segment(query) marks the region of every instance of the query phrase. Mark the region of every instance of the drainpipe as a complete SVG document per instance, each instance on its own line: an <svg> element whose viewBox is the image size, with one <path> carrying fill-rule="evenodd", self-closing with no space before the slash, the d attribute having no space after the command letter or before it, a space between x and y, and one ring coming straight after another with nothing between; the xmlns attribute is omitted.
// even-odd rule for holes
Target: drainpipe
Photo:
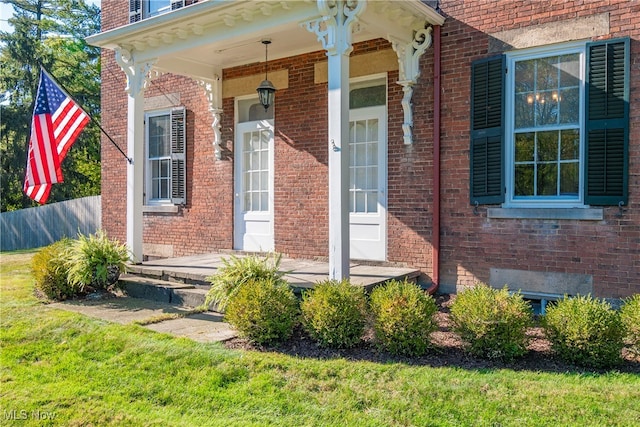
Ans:
<svg viewBox="0 0 640 427"><path fill-rule="evenodd" d="M433 37L434 57L434 108L433 131L433 207L432 232L432 264L433 268L432 277L432 285L428 288L427 292L431 295L435 294L439 288L440 278L440 258L439 254L440 250L440 136L441 120L440 116L441 96L441 26L436 25L434 29Z"/></svg>

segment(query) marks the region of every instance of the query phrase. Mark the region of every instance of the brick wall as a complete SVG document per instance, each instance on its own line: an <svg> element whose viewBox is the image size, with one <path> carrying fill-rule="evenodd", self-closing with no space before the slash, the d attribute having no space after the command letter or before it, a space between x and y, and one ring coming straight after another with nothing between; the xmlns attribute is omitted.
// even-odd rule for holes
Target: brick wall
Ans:
<svg viewBox="0 0 640 427"><path fill-rule="evenodd" d="M488 281L490 268L498 268L585 274L593 275L594 290L596 295L618 297L640 292L640 138L640 3L624 1L571 1L559 2L515 1L479 1L445 0L441 2L442 12L448 17L442 32L442 228L441 272L442 282L448 284L469 285L478 280ZM618 207L605 207L602 221L487 219L485 206L477 217L469 204L469 116L470 65L473 60L488 56L490 34L541 24L560 23L567 19L591 16L597 13L609 13L610 33L597 38L631 37L631 106L629 206L622 217L618 217Z"/></svg>
<svg viewBox="0 0 640 427"><path fill-rule="evenodd" d="M596 295L624 296L640 290L640 101L640 5L623 1L569 1L556 4L532 1L482 1L442 0L441 7L448 20L442 30L441 229L441 281L448 289L488 280L490 268L516 269L593 275ZM470 62L489 55L490 34L594 14L609 13L610 31L605 37L632 36L630 191L630 204L621 219L616 208L604 208L604 221L488 219L485 206L475 216L469 202L469 114ZM271 61L269 71L288 69L289 87L276 92L275 117L275 250L296 258L325 258L328 252L327 123L327 84L314 84L314 64L327 59L323 51ZM144 243L172 245L174 256L232 248L233 242L233 151L234 99L224 99L222 123L223 159L215 161L212 143L211 119L202 88L186 77L166 76L153 81L145 96L177 92L188 111L188 197L186 206L177 214L145 214ZM388 73L388 260L422 269L428 276L432 274L431 256L433 149L433 49L429 49L421 60L421 76L414 92L414 145L404 146L402 136L402 92L397 71ZM126 162L107 140L103 140L103 226L113 235L124 240L126 225ZM126 109L125 78L109 51L103 54L103 123L117 142L126 149ZM126 7L119 1L103 0L103 29L108 29L127 23ZM262 63L223 70L224 79L263 73ZM356 45L353 56L391 47L383 39Z"/></svg>

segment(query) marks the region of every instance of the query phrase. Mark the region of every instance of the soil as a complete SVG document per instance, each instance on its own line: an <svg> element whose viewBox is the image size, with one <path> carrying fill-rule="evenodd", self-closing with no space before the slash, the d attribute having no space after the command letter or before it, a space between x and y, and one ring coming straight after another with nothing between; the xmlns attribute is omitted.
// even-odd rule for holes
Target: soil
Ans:
<svg viewBox="0 0 640 427"><path fill-rule="evenodd" d="M640 356L634 356L625 349L621 363L610 370L601 370L576 366L565 362L556 357L551 349L550 343L545 337L543 329L538 326L531 328L528 333L531 339L528 348L528 353L523 357L511 362L494 359L485 359L472 356L465 352L464 345L458 335L451 331L450 307L456 295L439 295L435 298L439 309L435 317L440 329L431 335L433 347L422 357L405 357L392 355L379 349L375 344L372 332L368 331L360 345L349 349L335 349L319 347L299 326L295 329L292 337L283 342L265 346L259 345L242 338L235 338L225 342L226 348L265 352L276 352L298 357L327 360L340 358L350 360L383 363L393 362L436 367L453 367L476 370L483 369L501 369L524 370L538 372L604 372L611 371L640 374Z"/></svg>

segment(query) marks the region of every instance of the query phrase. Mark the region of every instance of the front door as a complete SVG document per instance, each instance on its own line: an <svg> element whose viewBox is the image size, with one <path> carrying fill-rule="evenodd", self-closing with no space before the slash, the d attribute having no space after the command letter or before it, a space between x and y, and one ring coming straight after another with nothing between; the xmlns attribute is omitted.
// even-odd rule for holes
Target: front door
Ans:
<svg viewBox="0 0 640 427"><path fill-rule="evenodd" d="M264 119L240 123L236 125L235 157L235 212L234 245L235 249L254 252L265 252L274 250L273 186L274 143L273 120Z"/></svg>
<svg viewBox="0 0 640 427"><path fill-rule="evenodd" d="M386 193L387 173L386 160L387 152L386 129L386 107L383 105L350 110L350 231L350 258L354 259L375 260L386 261Z"/></svg>

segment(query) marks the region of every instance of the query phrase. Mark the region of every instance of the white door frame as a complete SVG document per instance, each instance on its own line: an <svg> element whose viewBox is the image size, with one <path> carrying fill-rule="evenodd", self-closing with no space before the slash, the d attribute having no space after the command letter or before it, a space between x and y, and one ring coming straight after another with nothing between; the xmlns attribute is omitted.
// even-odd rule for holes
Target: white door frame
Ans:
<svg viewBox="0 0 640 427"><path fill-rule="evenodd" d="M387 162L387 122L386 105L377 106L354 109L350 110L349 123L358 120L378 118L378 154L377 158L378 164L378 179L377 212L373 214L367 213L358 213L350 212L349 216L350 228L350 251L352 259L360 259L382 261L386 261L387 253L387 181L388 177Z"/></svg>
<svg viewBox="0 0 640 427"><path fill-rule="evenodd" d="M273 251L275 246L274 235L274 120L266 119L240 123L236 122L234 150L234 249L255 252L264 252ZM244 203L243 185L245 177L243 171L244 164L243 147L244 135L248 132L267 130L271 133L268 150L268 210L247 212L244 209Z"/></svg>

